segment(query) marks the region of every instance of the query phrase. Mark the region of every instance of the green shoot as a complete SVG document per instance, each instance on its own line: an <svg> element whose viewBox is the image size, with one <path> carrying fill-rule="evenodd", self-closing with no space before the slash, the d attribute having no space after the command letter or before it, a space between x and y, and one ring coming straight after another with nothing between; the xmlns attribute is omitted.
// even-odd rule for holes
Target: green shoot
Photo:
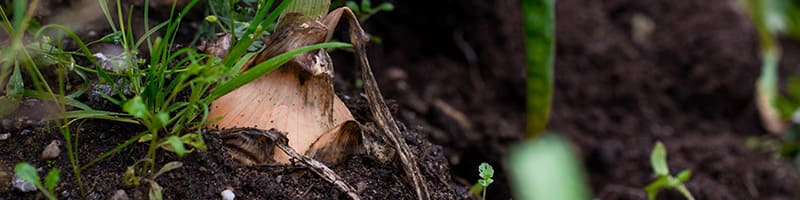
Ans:
<svg viewBox="0 0 800 200"><path fill-rule="evenodd" d="M526 130L528 138L535 138L546 129L546 126L549 119L550 107L552 99L553 77L553 67L555 51L555 5L554 0L523 0L523 17L525 32L525 42L527 57L528 72L527 87L527 124Z"/></svg>
<svg viewBox="0 0 800 200"><path fill-rule="evenodd" d="M691 170L684 170L679 172L677 176L673 176L669 173L669 169L667 163L667 153L663 143L659 141L654 147L651 154L651 164L657 179L644 188L648 195L648 199L654 200L659 192L664 189L675 189L681 193L687 200L694 200L694 198L688 189L684 184L686 182L691 178Z"/></svg>
<svg viewBox="0 0 800 200"><path fill-rule="evenodd" d="M476 194L480 194L482 195L482 199L485 199L486 193L486 191L489 185L495 181L492 179L494 175L494 170L490 164L484 162L480 164L478 168L480 178L470 189L470 193Z"/></svg>
<svg viewBox="0 0 800 200"><path fill-rule="evenodd" d="M14 171L20 178L27 182L32 184L44 194L48 199L53 200L57 199L55 192L55 188L59 180L60 170L56 169L52 169L46 176L43 185L38 174L37 170L31 165L27 163L20 163L15 166Z"/></svg>

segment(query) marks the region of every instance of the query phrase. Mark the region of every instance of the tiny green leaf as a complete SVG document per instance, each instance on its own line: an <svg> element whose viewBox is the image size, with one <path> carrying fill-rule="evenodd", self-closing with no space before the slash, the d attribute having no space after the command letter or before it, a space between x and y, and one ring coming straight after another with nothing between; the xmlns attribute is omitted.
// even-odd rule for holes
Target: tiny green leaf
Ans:
<svg viewBox="0 0 800 200"><path fill-rule="evenodd" d="M386 2L382 3L375 9L382 11L393 11L394 9L394 5L390 3Z"/></svg>
<svg viewBox="0 0 800 200"><path fill-rule="evenodd" d="M25 181L34 185L38 187L41 187L40 177L39 177L37 172L35 168L31 165L27 163L20 163L15 166L14 172L17 173L15 174Z"/></svg>
<svg viewBox="0 0 800 200"><path fill-rule="evenodd" d="M350 1L348 1L344 4L349 8L354 12L357 13L361 12L360 11L359 7L356 2Z"/></svg>
<svg viewBox="0 0 800 200"><path fill-rule="evenodd" d="M173 161L164 165L154 176L155 177L157 177L165 173L176 169L182 167L182 163L177 161Z"/></svg>
<svg viewBox="0 0 800 200"><path fill-rule="evenodd" d="M490 179L493 177L494 171L492 167L492 166L487 163L484 162L479 165L479 176L484 179Z"/></svg>
<svg viewBox="0 0 800 200"><path fill-rule="evenodd" d="M684 170L680 172L679 172L676 178L682 182L686 182L690 179L692 174L691 171L692 170Z"/></svg>
<svg viewBox="0 0 800 200"><path fill-rule="evenodd" d="M52 169L47 175L45 178L45 185L48 191L52 193L53 193L56 186L59 180L60 174L60 170L56 169Z"/></svg>
<svg viewBox="0 0 800 200"><path fill-rule="evenodd" d="M361 11L365 12L363 13L368 13L372 12L371 1L369 0L362 0L361 5Z"/></svg>
<svg viewBox="0 0 800 200"><path fill-rule="evenodd" d="M652 151L651 158L651 164L653 168L656 175L663 176L669 176L669 171L668 166L666 162L667 157L667 153L663 143L659 141L658 141L654 147Z"/></svg>
<svg viewBox="0 0 800 200"><path fill-rule="evenodd" d="M179 156L183 156L186 152L186 150L183 144L183 143L179 137L173 135L167 138L167 141L172 150Z"/></svg>
<svg viewBox="0 0 800 200"><path fill-rule="evenodd" d="M484 179L478 180L479 184L484 187L488 187L492 182L493 184L493 179L489 178L490 179Z"/></svg>
<svg viewBox="0 0 800 200"><path fill-rule="evenodd" d="M123 174L123 180L126 185L131 186L138 186L139 184L139 178L136 176L134 166L129 166Z"/></svg>
<svg viewBox="0 0 800 200"><path fill-rule="evenodd" d="M663 176L660 176L659 178L645 187L645 190L648 194L648 199L650 200L654 200L660 190L665 187L665 186L667 182L667 177Z"/></svg>
<svg viewBox="0 0 800 200"><path fill-rule="evenodd" d="M148 193L148 196L150 200L162 200L163 198L162 191L162 187L159 185L154 181L150 181L150 189Z"/></svg>
<svg viewBox="0 0 800 200"><path fill-rule="evenodd" d="M138 118L144 118L148 112L146 107L141 97L137 96L127 101L123 106L123 110L135 117Z"/></svg>
<svg viewBox="0 0 800 200"><path fill-rule="evenodd" d="M201 135L198 133L194 133L190 134L186 134L182 136L181 137L181 141L185 144L187 144L193 147L198 149L200 151L206 151L207 149L206 145L203 140Z"/></svg>
<svg viewBox="0 0 800 200"><path fill-rule="evenodd" d="M169 121L169 114L167 113L161 112L155 115L155 122L156 122L154 126L156 128L161 128L167 125Z"/></svg>

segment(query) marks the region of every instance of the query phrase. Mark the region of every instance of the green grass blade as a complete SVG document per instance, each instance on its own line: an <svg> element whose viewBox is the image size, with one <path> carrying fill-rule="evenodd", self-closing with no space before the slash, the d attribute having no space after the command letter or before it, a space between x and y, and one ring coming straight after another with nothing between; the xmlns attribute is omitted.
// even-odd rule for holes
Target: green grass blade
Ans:
<svg viewBox="0 0 800 200"><path fill-rule="evenodd" d="M139 122L133 119L129 118L130 116L125 114L113 112L106 111L92 110L81 110L77 111L68 111L63 114L63 116L58 116L67 119L73 119L72 121L83 119L99 119L116 121L135 124L139 124Z"/></svg>
<svg viewBox="0 0 800 200"><path fill-rule="evenodd" d="M555 29L554 0L523 0L523 16L525 30L528 71L527 90L527 137L535 137L545 130L549 117L550 109L552 98L553 76L553 67L555 51Z"/></svg>
<svg viewBox="0 0 800 200"><path fill-rule="evenodd" d="M288 51L261 63L226 82L214 89L208 98L209 102L214 100L248 83L268 73L289 61L297 55L301 53L317 49L326 48L348 47L352 46L351 44L338 42L327 42L329 43L324 43L307 46Z"/></svg>

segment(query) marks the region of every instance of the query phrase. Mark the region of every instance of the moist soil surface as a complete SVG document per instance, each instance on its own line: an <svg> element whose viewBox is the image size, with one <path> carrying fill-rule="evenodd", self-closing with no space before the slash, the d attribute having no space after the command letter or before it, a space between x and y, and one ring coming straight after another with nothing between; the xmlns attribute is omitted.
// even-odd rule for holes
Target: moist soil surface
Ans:
<svg viewBox="0 0 800 200"><path fill-rule="evenodd" d="M656 141L663 141L668 149L668 162L672 172L689 169L694 173L687 186L697 199L795 199L798 195L798 174L795 168L775 158L769 153L760 153L745 147L746 138L767 134L760 123L754 100L754 85L760 70L757 36L746 16L734 9L733 1L722 0L685 2L621 0L595 1L562 0L557 2L557 50L555 95L550 128L568 135L574 142L588 172L593 193L600 199L643 199L647 197L642 188L654 179L649 163L649 154ZM783 41L785 58L780 65L786 71L797 71L798 60L790 58L797 54L797 43ZM634 39L642 19L652 22L653 31L640 39ZM683 199L677 193L672 192L660 195L665 199Z"/></svg>
<svg viewBox="0 0 800 200"><path fill-rule="evenodd" d="M691 2L620 0L589 1L559 0L557 4L557 44L555 92L550 129L570 137L583 164L594 196L600 199L647 199L642 187L654 179L649 163L650 150L656 141L663 141L668 146L670 170L691 169L694 175L687 185L697 199L792 199L798 196L799 177L795 168L769 154L745 148L744 141L749 137L764 135L753 100L753 86L759 72L758 45L754 30L744 15L736 11L729 0L695 1ZM488 199L509 199L510 195L502 158L508 147L524 137L525 63L519 1L444 0L440 1L393 1L397 10L375 15L364 24L366 31L381 40L368 48L376 77L414 153L420 157L419 164L435 199L477 198L465 193L477 177L477 165L486 161L497 169L496 182L489 188ZM296 166L240 167L230 160L216 135L210 131L204 135L209 151L192 153L180 158L171 153L159 152L158 166L171 161L180 161L184 166L157 178L166 199L217 199L222 189L232 189L240 199L343 199L346 195L305 168ZM45 171L51 168L61 168L62 180L56 190L60 198L71 199L81 198L63 144L61 155L54 161L40 161L41 150L53 140L64 141L59 132L38 121L38 112L22 112L11 116L0 127L0 133L12 133L8 139L0 141L0 199L36 199L42 196L35 193L22 193L10 188L2 176L17 162L29 162ZM404 179L402 169L397 164L382 164L368 156L353 156L340 164L330 166L366 199L414 199L413 192ZM135 144L114 156L87 169L82 177L87 199L108 199L118 190L124 190L131 199L147 199L148 186L133 187L123 184L122 173L145 154L147 144ZM71 132L80 134L79 161L85 163L142 131L140 127L103 121L86 121ZM361 123L371 121L368 108L356 81L352 54L337 50L333 55L337 73L336 88L340 96ZM795 74L800 60L785 55L780 67ZM784 41L784 55L800 52L800 44ZM21 110L29 111L43 106L31 99ZM660 199L683 199L675 192L662 192ZM651 31L642 28L642 23L652 25Z"/></svg>

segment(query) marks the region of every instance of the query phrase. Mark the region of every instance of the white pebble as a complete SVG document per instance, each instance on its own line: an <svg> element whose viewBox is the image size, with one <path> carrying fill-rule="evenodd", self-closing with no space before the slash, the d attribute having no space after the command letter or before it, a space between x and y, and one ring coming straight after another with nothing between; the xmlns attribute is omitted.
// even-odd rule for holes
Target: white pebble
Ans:
<svg viewBox="0 0 800 200"><path fill-rule="evenodd" d="M235 194L229 189L227 189L223 191L222 190L221 195L223 200L234 200L235 196Z"/></svg>
<svg viewBox="0 0 800 200"><path fill-rule="evenodd" d="M37 190L37 188L32 184L25 181L21 178L19 176L15 175L13 180L12 183L13 187L17 189L22 192L32 192Z"/></svg>

